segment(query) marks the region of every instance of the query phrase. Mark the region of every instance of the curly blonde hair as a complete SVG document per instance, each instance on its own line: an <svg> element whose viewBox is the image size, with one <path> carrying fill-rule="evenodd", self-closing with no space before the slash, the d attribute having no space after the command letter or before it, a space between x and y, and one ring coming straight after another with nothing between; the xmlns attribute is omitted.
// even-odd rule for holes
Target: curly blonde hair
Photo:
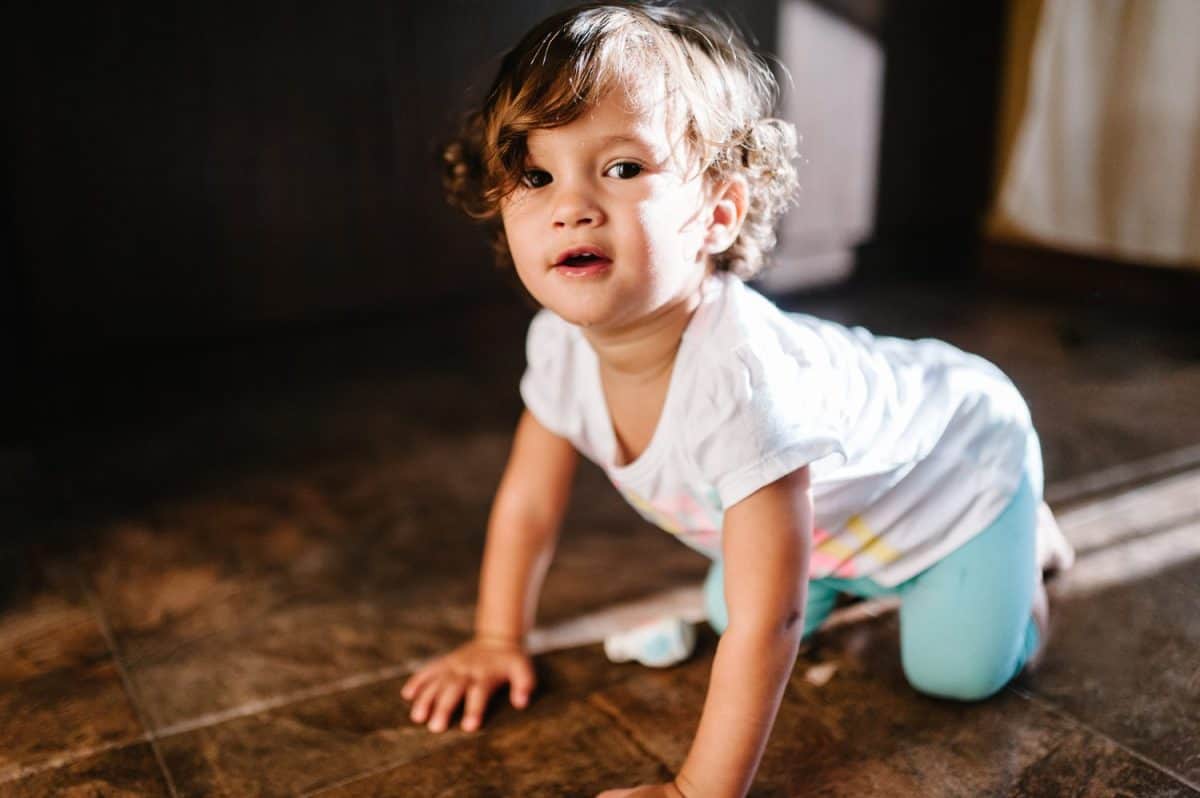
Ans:
<svg viewBox="0 0 1200 798"><path fill-rule="evenodd" d="M769 116L779 92L773 74L733 26L703 11L639 2L582 5L553 15L532 29L504 58L482 108L468 115L460 136L445 147L443 184L449 201L473 218L492 222L494 248L499 266L511 266L511 259L499 219L500 201L520 184L526 153L526 137L531 131L567 125L612 89L623 88L632 100L651 75L661 79L693 162L714 183L734 174L744 175L749 186L748 210L738 238L727 250L713 256L713 267L747 279L759 272L776 241L774 224L793 199L797 184L795 166L796 135L791 124Z"/></svg>

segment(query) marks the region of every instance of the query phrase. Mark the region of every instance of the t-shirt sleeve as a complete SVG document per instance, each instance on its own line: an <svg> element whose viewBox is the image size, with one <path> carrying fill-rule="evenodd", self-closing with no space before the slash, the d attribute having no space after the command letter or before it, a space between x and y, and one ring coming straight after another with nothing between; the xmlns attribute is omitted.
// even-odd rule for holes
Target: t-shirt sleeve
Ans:
<svg viewBox="0 0 1200 798"><path fill-rule="evenodd" d="M756 491L806 465L831 457L834 465L845 461L844 432L838 419L828 412L820 371L778 351L761 354L744 345L736 348L726 364L714 370L709 390L695 413L689 449L700 478L715 488L723 506L727 509Z"/></svg>
<svg viewBox="0 0 1200 798"><path fill-rule="evenodd" d="M573 392L569 389L573 366L571 331L567 323L544 308L536 314L529 326L526 341L526 369L520 382L520 394L527 409L546 428L560 436L571 438L574 413L569 405Z"/></svg>

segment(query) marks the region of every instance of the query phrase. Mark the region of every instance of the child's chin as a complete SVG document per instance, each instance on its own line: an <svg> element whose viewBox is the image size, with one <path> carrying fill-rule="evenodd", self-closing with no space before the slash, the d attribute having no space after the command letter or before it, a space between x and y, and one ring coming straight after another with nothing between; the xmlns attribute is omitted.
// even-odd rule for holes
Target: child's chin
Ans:
<svg viewBox="0 0 1200 798"><path fill-rule="evenodd" d="M580 327L595 330L600 330L610 326L613 320L613 315L605 309L570 307L564 307L556 309L556 313L567 322Z"/></svg>
<svg viewBox="0 0 1200 798"><path fill-rule="evenodd" d="M584 328L592 329L603 326L604 317L599 314L583 312L574 313L568 311L558 313L564 320L574 325Z"/></svg>
<svg viewBox="0 0 1200 798"><path fill-rule="evenodd" d="M566 292L568 296L562 296L559 291L556 295L539 298L542 304L564 320L579 327L592 328L602 327L614 321L617 315L608 298L600 296L584 296L579 292Z"/></svg>

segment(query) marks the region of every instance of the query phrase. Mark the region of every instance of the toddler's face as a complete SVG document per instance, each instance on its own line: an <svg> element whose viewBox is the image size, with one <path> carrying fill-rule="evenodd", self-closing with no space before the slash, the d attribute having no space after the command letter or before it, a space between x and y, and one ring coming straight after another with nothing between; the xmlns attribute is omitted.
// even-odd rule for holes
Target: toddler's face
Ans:
<svg viewBox="0 0 1200 798"><path fill-rule="evenodd" d="M501 216L517 274L535 299L568 321L599 331L620 331L673 307L697 291L705 273L707 261L706 232L711 203L705 179L685 160L682 136L669 128L663 102L648 104L646 110L633 110L623 91L612 91L569 125L530 132L523 185L502 201Z"/></svg>

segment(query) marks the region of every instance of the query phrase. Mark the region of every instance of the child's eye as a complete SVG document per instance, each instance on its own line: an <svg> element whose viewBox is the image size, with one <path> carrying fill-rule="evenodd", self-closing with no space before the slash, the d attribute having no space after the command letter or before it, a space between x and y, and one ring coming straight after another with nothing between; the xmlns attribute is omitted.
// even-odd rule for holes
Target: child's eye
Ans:
<svg viewBox="0 0 1200 798"><path fill-rule="evenodd" d="M608 176L615 177L622 180L628 180L640 174L643 170L642 166L633 162L621 162L613 165L604 173Z"/></svg>
<svg viewBox="0 0 1200 798"><path fill-rule="evenodd" d="M540 188L552 182L552 177L547 171L536 169L531 169L525 171L522 175L521 180L524 185L531 188Z"/></svg>

